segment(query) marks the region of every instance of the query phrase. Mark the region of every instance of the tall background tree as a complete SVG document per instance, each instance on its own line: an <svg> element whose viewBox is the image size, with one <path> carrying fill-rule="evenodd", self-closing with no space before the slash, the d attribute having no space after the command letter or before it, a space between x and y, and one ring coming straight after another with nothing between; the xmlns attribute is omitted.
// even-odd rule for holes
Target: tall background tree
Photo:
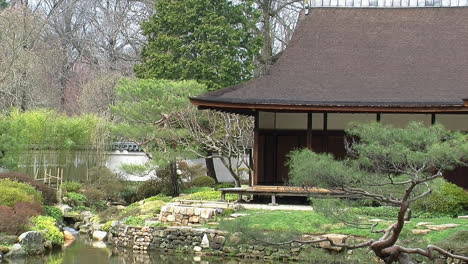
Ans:
<svg viewBox="0 0 468 264"><path fill-rule="evenodd" d="M468 261L468 257L454 254L439 247L429 245L426 249L405 247L398 244L400 235L409 216L408 212L413 202L424 198L431 193L431 181L442 177L445 171L450 170L457 166L465 164L468 160L468 135L457 132L448 131L438 125L426 127L419 123L412 123L405 129L386 127L377 123L358 126L347 131L351 142L348 146L349 159L341 160L335 160L331 154L318 154L308 150L296 151L292 153L290 161L290 172L293 184L301 186L330 188L350 195L373 200L389 205L396 206L399 210L396 216L396 222L384 230L381 238L377 240L370 240L357 245L340 245L346 248L369 247L375 254L379 258L388 264L398 262L402 264L412 263L409 254L416 254L424 256L432 260L435 256L436 252L444 256ZM345 214L347 210L343 208L338 214Z"/></svg>
<svg viewBox="0 0 468 264"><path fill-rule="evenodd" d="M258 14L250 2L235 3L224 0L206 0L166 1L156 0L154 8L154 15L146 22L142 24L143 32L148 41L141 54L142 63L135 66L136 77L145 78L180 80L195 80L207 86L209 90L214 90L232 85L250 79L253 74L254 67L253 62L261 44L261 39L254 34L255 26L258 20Z"/></svg>
<svg viewBox="0 0 468 264"><path fill-rule="evenodd" d="M154 15L146 22L142 24L143 33L147 38L147 43L144 47L141 55L142 63L135 66L135 72L139 78L148 78L178 80L194 80L207 86L210 91L233 85L251 78L254 73L254 63L261 45L261 36L255 33L260 13L255 8L252 1L244 1L236 3L224 0L211 1L207 0L172 1L164 1L156 0L154 8ZM205 148L203 153L205 153L208 175L217 181L214 165L212 148Z"/></svg>
<svg viewBox="0 0 468 264"><path fill-rule="evenodd" d="M256 72L256 76L266 74L270 68L279 58L282 52L287 46L297 24L304 11L304 5L305 1L301 0L254 0L254 5L261 15L260 23L257 24L257 34L262 36L263 41L259 56L256 59L256 63L257 67Z"/></svg>

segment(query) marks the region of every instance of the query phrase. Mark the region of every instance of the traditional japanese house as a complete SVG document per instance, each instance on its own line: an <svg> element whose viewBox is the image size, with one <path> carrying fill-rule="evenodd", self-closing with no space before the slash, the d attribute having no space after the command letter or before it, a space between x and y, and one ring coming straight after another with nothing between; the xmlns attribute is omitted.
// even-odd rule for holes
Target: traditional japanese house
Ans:
<svg viewBox="0 0 468 264"><path fill-rule="evenodd" d="M299 23L287 48L267 74L238 85L192 98L191 102L200 109L209 109L255 116L254 169L252 186L282 186L288 179L288 169L285 165L286 154L293 149L306 147L318 152L329 152L338 157L345 155L344 140L344 131L351 121L366 122L375 121L399 127L404 126L410 121L416 120L428 125L439 123L450 129L468 131L468 13L467 0L457 0L456 4L441 0L380 0L376 1L362 0L316 0ZM468 168L464 167L447 174L449 180L468 189Z"/></svg>

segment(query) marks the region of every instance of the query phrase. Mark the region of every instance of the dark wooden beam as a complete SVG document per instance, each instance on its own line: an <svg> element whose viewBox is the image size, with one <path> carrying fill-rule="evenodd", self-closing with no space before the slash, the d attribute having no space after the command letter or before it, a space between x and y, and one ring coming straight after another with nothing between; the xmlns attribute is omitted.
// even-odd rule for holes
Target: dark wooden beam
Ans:
<svg viewBox="0 0 468 264"><path fill-rule="evenodd" d="M304 105L269 104L242 104L236 103L216 102L200 100L200 99L191 98L190 100L192 104L197 106L201 109L210 109L228 112L233 112L248 115L255 115L255 110L270 111L282 111L305 112L342 112L365 113L447 113L468 113L468 99L465 104L455 105L425 106L371 106L367 105L357 106L334 106L324 105L320 106Z"/></svg>

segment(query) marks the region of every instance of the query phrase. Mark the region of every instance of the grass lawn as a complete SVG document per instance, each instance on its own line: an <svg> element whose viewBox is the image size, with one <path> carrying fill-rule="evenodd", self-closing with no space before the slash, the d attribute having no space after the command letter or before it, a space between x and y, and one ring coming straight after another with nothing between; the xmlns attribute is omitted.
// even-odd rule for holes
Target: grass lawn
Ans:
<svg viewBox="0 0 468 264"><path fill-rule="evenodd" d="M263 231L270 231L284 233L297 233L318 234L333 233L346 234L366 238L379 238L380 234L371 233L369 229L360 229L355 227L347 226L342 223L337 223L326 217L311 211L304 212L302 211L270 211L248 210L242 212L250 215L230 220L222 220L218 228L228 230L232 230L238 227L247 227L254 230ZM402 233L400 239L403 244L437 244L443 242L451 236L460 231L468 230L468 220L445 217L440 217L436 218L413 218L410 222L406 224ZM432 231L425 235L412 235L411 229L424 229L424 227L415 227L420 222L429 222L433 224L445 224L449 223L461 225L460 226L440 231ZM384 222L380 222L376 229L384 229L394 222L394 219L387 217L378 217L378 219L384 220ZM361 216L365 220L376 219L377 217L367 216Z"/></svg>

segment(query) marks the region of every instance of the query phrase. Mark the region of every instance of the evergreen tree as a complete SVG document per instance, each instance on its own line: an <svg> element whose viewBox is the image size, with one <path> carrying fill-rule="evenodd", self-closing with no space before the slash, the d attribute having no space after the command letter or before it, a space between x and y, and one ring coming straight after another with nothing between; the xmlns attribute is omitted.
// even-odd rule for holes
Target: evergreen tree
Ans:
<svg viewBox="0 0 468 264"><path fill-rule="evenodd" d="M254 33L255 25L258 20L258 14L249 1L235 4L226 0L186 0L182 1L172 0L167 1L155 0L154 15L142 25L143 33L148 38L148 43L144 48L141 55L142 63L136 66L135 71L139 78L165 79L176 80L195 80L207 86L209 90L214 90L232 85L250 79L253 73L253 60L259 50L262 41Z"/></svg>
<svg viewBox="0 0 468 264"><path fill-rule="evenodd" d="M188 97L197 95L206 91L205 86L192 81L178 81L139 79L135 80L123 79L116 88L117 103L110 108L121 122L115 132L126 140L134 142L140 146L150 159L148 167L161 169L169 167L171 172L170 179L170 191L172 196L178 196L179 192L178 187L178 177L176 173L176 161L181 158L185 158L187 154L184 147L179 144L179 139L184 136L185 130L178 123L178 117L181 112L185 111L189 104Z"/></svg>
<svg viewBox="0 0 468 264"><path fill-rule="evenodd" d="M346 195L374 200L384 204L392 205L398 208L398 212L395 223L387 228L379 240L372 240L356 245L345 244L340 246L351 249L361 247L367 247L374 252L376 256L388 264L396 262L403 264L412 263L409 254L418 254L433 260L436 252L444 256L467 261L468 257L454 254L439 247L430 245L425 249L400 246L399 238L406 221L410 218L409 208L414 201L427 197L433 191L430 183L434 180L443 176L444 172L466 163L468 159L468 134L446 130L440 125L426 127L420 123L412 123L406 128L392 128L376 123L357 126L346 131L353 143L347 145L349 157L343 160L335 160L331 154L320 154L307 150L294 151L290 156L290 172L292 183L298 186L321 187L333 189ZM337 210L338 206L328 204L323 212ZM337 213L344 215L348 210L344 208ZM317 209L316 203L313 210Z"/></svg>

